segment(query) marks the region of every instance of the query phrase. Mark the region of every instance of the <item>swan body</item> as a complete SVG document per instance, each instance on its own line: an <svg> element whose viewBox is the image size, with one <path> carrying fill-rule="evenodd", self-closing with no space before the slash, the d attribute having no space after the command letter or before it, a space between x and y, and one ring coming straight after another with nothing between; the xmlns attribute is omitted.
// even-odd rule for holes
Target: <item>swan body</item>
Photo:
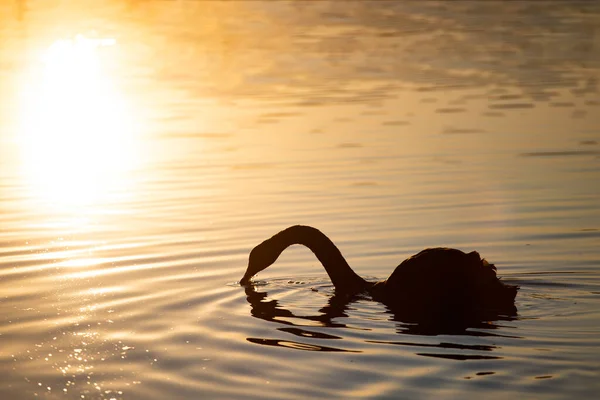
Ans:
<svg viewBox="0 0 600 400"><path fill-rule="evenodd" d="M367 292L374 298L392 307L410 310L411 314L447 314L449 310L454 314L469 314L476 311L491 310L510 313L515 311L514 302L518 287L504 284L497 278L495 265L489 263L476 252L465 253L457 249L445 248L428 248L405 260L398 266L387 280L376 282L367 281L355 273L350 267L339 250L329 238L317 229L309 226L295 225L280 232L256 246L250 253L248 267L239 284L244 285L249 283L252 276L273 264L285 249L294 244L302 244L309 248L321 262L335 287L336 295L341 294L354 295L361 292Z"/></svg>

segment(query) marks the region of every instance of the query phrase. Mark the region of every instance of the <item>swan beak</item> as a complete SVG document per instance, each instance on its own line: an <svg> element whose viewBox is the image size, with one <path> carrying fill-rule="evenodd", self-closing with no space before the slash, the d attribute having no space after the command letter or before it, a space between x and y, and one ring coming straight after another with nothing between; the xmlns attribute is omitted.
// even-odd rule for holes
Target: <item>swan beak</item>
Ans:
<svg viewBox="0 0 600 400"><path fill-rule="evenodd" d="M240 281L240 285L243 286L249 285L251 277L253 276L247 273L242 277L242 279Z"/></svg>

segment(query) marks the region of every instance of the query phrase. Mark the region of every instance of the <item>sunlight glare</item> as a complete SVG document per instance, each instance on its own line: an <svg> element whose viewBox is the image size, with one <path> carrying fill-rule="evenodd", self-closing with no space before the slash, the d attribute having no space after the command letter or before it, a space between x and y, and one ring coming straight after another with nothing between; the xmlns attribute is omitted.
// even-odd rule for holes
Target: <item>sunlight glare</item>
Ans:
<svg viewBox="0 0 600 400"><path fill-rule="evenodd" d="M63 206L88 205L104 200L124 172L131 168L134 160L133 148L134 130L124 97L117 89L113 79L103 68L100 48L116 45L115 39L91 39L78 35L75 39L55 41L42 56L42 64L29 75L22 92L20 108L20 123L17 140L23 152L26 174L35 193L44 200Z"/></svg>

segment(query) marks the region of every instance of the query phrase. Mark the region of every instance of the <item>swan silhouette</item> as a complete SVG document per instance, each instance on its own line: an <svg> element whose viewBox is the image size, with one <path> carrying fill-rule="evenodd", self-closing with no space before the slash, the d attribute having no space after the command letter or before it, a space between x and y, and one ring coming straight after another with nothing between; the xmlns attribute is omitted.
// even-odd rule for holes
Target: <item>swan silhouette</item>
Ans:
<svg viewBox="0 0 600 400"><path fill-rule="evenodd" d="M457 249L445 248L428 248L402 262L387 280L376 282L367 281L355 273L350 267L339 250L327 236L317 229L309 226L296 225L285 229L259 244L250 252L247 270L239 283L242 285L249 285L253 276L274 263L282 252L288 247L295 244L301 244L309 248L323 265L335 288L336 295L352 296L358 293L368 292L374 300L380 301L404 316L403 320L413 320L462 317L465 321L472 320L474 316L481 318L488 313L514 315L516 311L514 304L518 286L504 284L497 278L495 265L489 263L476 252L465 253Z"/></svg>

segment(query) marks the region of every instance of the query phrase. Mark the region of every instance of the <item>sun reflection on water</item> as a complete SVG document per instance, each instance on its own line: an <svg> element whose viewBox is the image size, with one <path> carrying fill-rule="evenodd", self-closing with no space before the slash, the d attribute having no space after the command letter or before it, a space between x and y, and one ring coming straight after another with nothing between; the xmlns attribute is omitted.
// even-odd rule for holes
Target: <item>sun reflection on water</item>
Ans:
<svg viewBox="0 0 600 400"><path fill-rule="evenodd" d="M79 35L73 39L55 41L42 55L40 65L33 68L24 83L19 108L19 125L17 140L22 151L25 175L34 198L59 207L93 206L108 201L117 189L125 187L124 176L136 163L134 122L125 97L119 89L115 79L105 67L104 57L114 53L104 53L104 48L116 48L117 42L113 39L92 39Z"/></svg>

